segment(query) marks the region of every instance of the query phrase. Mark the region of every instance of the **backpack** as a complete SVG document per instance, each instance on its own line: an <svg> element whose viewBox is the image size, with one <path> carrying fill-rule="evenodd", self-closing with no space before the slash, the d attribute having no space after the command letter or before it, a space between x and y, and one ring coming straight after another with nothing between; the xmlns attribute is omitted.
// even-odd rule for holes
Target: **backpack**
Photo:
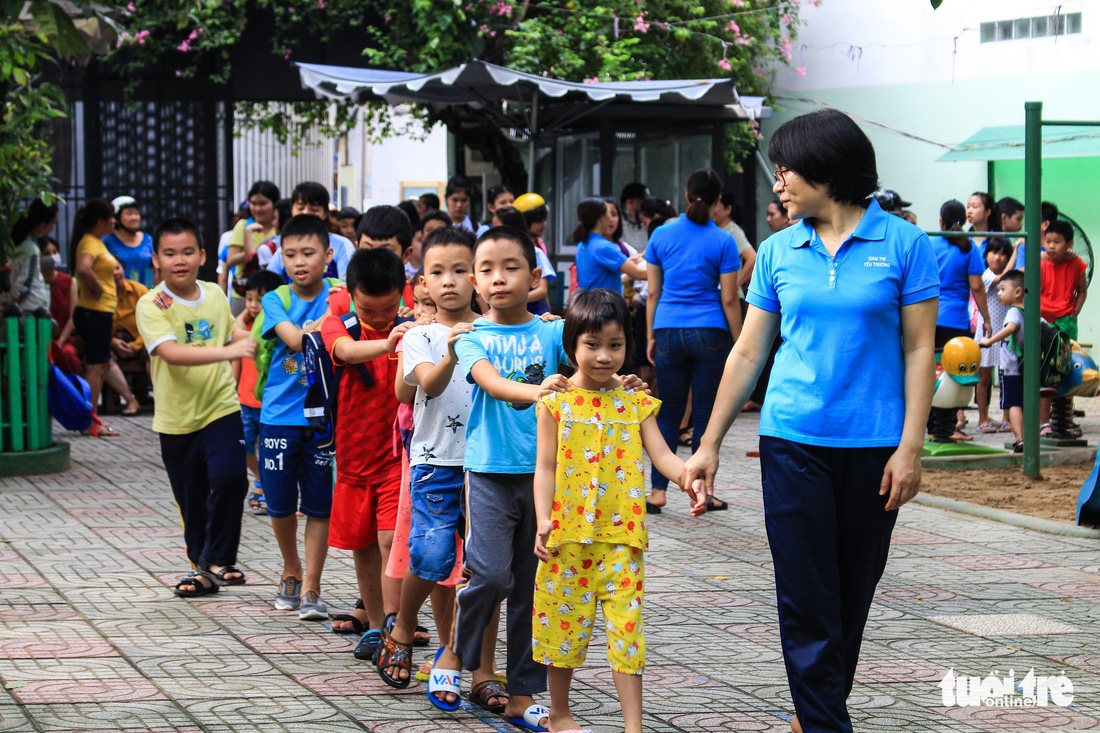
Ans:
<svg viewBox="0 0 1100 733"><path fill-rule="evenodd" d="M50 414L66 429L72 431L82 431L88 428L95 418L91 398L90 384L79 375L66 373L52 363L48 373L48 406Z"/></svg>
<svg viewBox="0 0 1100 733"><path fill-rule="evenodd" d="M278 337L265 338L264 313L262 309L254 321L251 331L251 337L258 341L257 353L254 359L257 373L254 389L255 398L262 401L263 394L271 364L278 344ZM292 299L290 285L282 285L274 291L278 296L285 310L289 311ZM325 281L331 287L341 283L338 279L326 277Z"/></svg>
<svg viewBox="0 0 1100 733"><path fill-rule="evenodd" d="M1040 320L1039 329L1040 357L1039 380L1040 388L1057 388L1065 375L1069 374L1071 369L1071 343L1061 330ZM1015 333L1010 336L1010 347L1019 360L1022 372L1023 358L1023 351ZM1023 310L1017 306L1010 306L1018 310L1023 314Z"/></svg>
<svg viewBox="0 0 1100 733"><path fill-rule="evenodd" d="M314 332L303 336L303 352L307 385L307 391L304 407L304 414L317 439L321 440L320 448L327 449L333 446L337 422L339 389L344 372L348 366L355 368L368 389L377 383L365 364L335 365L320 333ZM350 312L339 317L353 341L360 341L362 327L352 303ZM394 321L395 326L410 319L399 318Z"/></svg>

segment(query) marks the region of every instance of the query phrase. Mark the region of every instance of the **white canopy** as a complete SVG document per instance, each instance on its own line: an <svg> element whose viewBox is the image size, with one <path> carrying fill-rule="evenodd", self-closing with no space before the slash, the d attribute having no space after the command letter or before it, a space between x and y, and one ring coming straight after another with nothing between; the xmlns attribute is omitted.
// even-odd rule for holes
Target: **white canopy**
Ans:
<svg viewBox="0 0 1100 733"><path fill-rule="evenodd" d="M507 100L525 106L540 96L563 102L640 102L725 108L725 116L747 119L765 116L762 97L739 97L732 79L694 79L584 83L568 82L512 70L475 59L459 66L432 74L419 74L385 70L298 63L302 84L319 95L334 98L355 97L361 101L382 100L392 104L414 103L438 106L461 104L483 106Z"/></svg>

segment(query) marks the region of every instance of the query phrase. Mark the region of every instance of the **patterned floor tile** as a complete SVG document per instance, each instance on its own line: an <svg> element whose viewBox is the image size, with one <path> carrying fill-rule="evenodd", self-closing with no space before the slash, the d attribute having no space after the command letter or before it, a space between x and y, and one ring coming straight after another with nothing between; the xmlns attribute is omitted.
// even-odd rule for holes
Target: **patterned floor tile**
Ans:
<svg viewBox="0 0 1100 733"><path fill-rule="evenodd" d="M928 621L980 636L1004 636L1070 634L1080 633L1082 629L1031 614L979 614L971 615L930 617Z"/></svg>
<svg viewBox="0 0 1100 733"><path fill-rule="evenodd" d="M119 679L101 680L65 680L33 681L14 690L13 695L21 703L27 705L37 704L80 703L107 703L161 700L167 699L164 693L152 682L142 679Z"/></svg>

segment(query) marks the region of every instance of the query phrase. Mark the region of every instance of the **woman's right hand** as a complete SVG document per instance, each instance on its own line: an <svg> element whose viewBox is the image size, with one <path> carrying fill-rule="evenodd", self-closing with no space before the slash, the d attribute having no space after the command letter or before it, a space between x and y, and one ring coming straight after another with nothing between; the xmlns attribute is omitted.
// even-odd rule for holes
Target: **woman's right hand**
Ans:
<svg viewBox="0 0 1100 733"><path fill-rule="evenodd" d="M719 464L719 457L716 449L705 444L701 444L697 452L687 460L679 483L681 487L698 487L694 482L698 479L702 479L704 484L703 493L705 499L709 499L714 494L714 480Z"/></svg>

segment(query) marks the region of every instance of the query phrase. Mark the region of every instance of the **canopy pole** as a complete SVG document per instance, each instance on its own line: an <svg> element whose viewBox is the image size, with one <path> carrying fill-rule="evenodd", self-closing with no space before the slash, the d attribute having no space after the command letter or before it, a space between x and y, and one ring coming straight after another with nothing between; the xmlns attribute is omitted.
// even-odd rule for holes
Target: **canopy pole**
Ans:
<svg viewBox="0 0 1100 733"><path fill-rule="evenodd" d="M1040 387L1039 382L1040 353L1039 335L1040 306L1040 252L1042 245L1040 236L1042 187L1041 182L1041 156L1042 102L1025 102L1025 178L1024 227L1027 233L1025 260L1025 288L1023 365L1024 385L1023 415L1024 419L1023 472L1026 477L1037 477L1040 471L1039 432Z"/></svg>
<svg viewBox="0 0 1100 733"><path fill-rule="evenodd" d="M536 141L538 126L539 94L537 87L533 93L532 102L531 125L529 145L529 154L527 182L527 192L533 192L534 186L536 155Z"/></svg>

